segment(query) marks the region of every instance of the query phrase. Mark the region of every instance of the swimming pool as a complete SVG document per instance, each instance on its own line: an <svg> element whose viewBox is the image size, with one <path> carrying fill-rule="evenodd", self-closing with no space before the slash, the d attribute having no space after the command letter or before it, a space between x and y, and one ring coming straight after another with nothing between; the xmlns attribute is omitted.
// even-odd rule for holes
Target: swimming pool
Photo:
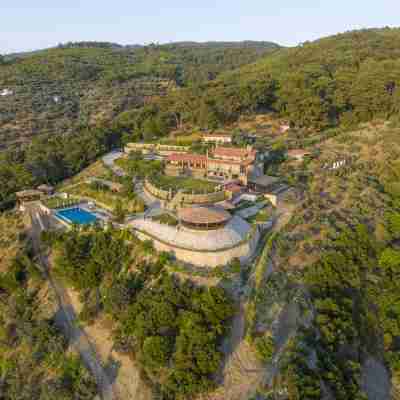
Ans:
<svg viewBox="0 0 400 400"><path fill-rule="evenodd" d="M56 216L65 221L71 224L85 225L93 223L98 219L95 215L89 212L78 207L74 207L76 208L72 208L61 210L56 212Z"/></svg>

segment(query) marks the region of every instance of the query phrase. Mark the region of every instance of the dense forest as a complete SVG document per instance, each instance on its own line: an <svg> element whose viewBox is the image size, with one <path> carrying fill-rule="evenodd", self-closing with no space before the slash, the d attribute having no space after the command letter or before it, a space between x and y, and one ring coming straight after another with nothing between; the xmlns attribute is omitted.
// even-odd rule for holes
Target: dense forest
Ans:
<svg viewBox="0 0 400 400"><path fill-rule="evenodd" d="M185 44L151 45L143 47L120 47L105 43L79 42L62 45L56 48L36 52L27 56L9 57L0 70L0 91L7 90L8 95L0 96L0 148L14 144L18 145L28 142L32 136L43 135L62 135L80 128L109 122L119 113L125 110L140 107L155 98L164 96L170 91L182 86L195 86L212 79L221 73L255 61L264 55L278 48L275 44L266 42L238 44L234 46L227 43L204 45Z"/></svg>
<svg viewBox="0 0 400 400"><path fill-rule="evenodd" d="M120 144L121 135L110 127L90 129L83 129L67 136L37 137L23 149L5 152L0 154L0 184L2 189L0 193L0 210L11 208L15 203L15 192L21 189L32 187L41 183L55 184L77 173L94 161L101 155Z"/></svg>
<svg viewBox="0 0 400 400"><path fill-rule="evenodd" d="M164 108L178 114L181 122L209 128L237 120L241 115L259 112L273 112L289 121L295 126L320 129L338 125L351 125L377 117L387 118L399 114L399 68L400 50L399 46L400 30L387 28L354 31L303 44L294 48L282 49L254 63L220 75L216 80L206 83L199 88L185 89L179 92L179 97L174 92L165 101Z"/></svg>
<svg viewBox="0 0 400 400"><path fill-rule="evenodd" d="M240 116L262 112L272 112L296 126L319 130L338 125L352 125L378 117L386 118L395 117L399 112L399 49L397 44L400 34L398 29L387 28L354 31L303 44L294 48L282 48L267 42L245 42L234 45L227 43L208 43L204 44L180 43L132 48L126 47L121 48L108 44L67 44L62 47L44 51L29 57L7 62L0 70L0 88L10 89L12 94L0 98L1 133L0 142L4 145L19 144L32 135L66 133L80 127L110 121L124 111L137 110L128 118L129 126L136 125L136 111L149 104L155 109L154 118L168 121L166 132L186 125L211 129L237 120Z"/></svg>

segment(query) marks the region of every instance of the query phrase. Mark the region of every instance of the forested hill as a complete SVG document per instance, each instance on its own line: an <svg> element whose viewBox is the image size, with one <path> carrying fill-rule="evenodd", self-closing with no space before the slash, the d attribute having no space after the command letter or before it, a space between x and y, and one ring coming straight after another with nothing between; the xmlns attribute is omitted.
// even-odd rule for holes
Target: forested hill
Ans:
<svg viewBox="0 0 400 400"><path fill-rule="evenodd" d="M293 48L285 48L254 63L221 75L215 80L209 83L199 92L202 96L194 96L193 91L186 91L186 97L178 99L175 109L179 111L182 103L186 103L189 98L191 102L191 113L185 113L185 122L194 122L199 121L204 125L217 122L221 124L235 120L244 113L251 113L267 110L275 111L298 126L322 129L332 125L343 124L351 124L377 117L389 118L400 112L400 29L383 28L348 32L322 39ZM199 106L207 98L207 111Z"/></svg>
<svg viewBox="0 0 400 400"><path fill-rule="evenodd" d="M122 47L108 43L81 42L64 44L58 47L12 58L0 59L0 148L29 141L32 136L49 134L54 135L73 131L80 126L94 125L99 122L109 122L116 115L124 110L141 106L155 97L163 96L171 90L184 86L195 86L215 78L219 73L231 70L255 61L269 52L276 50L279 46L268 42L218 43L200 44L182 43L163 45L151 45L142 47L132 46Z"/></svg>

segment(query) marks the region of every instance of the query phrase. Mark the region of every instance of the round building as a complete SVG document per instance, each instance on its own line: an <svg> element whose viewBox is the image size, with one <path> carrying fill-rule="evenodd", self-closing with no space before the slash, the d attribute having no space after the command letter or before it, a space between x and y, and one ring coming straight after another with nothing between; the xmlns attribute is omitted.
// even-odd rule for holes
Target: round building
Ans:
<svg viewBox="0 0 400 400"><path fill-rule="evenodd" d="M232 217L230 213L221 208L213 207L193 207L189 208L184 208L178 211L178 219L181 225L186 228L196 230L213 230L222 228L229 222Z"/></svg>
<svg viewBox="0 0 400 400"><path fill-rule="evenodd" d="M236 215L232 215L223 209L213 206L203 206L199 207L185 208L178 211L179 224L175 226L161 223L150 218L136 218L129 223L140 240L152 240L155 247L158 251L171 252L179 260L197 266L213 267L227 264L237 257L243 263L250 259L254 253L260 236L260 232L257 226L252 226L243 219Z"/></svg>

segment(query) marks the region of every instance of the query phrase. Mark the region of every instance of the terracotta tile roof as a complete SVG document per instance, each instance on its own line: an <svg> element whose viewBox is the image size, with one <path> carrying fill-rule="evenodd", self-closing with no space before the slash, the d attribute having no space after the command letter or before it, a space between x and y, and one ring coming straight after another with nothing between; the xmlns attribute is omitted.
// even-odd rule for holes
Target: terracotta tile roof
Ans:
<svg viewBox="0 0 400 400"><path fill-rule="evenodd" d="M204 162L208 161L206 155L195 154L191 154L173 153L168 156L168 160L169 162L174 161L182 161L191 162L189 161L196 162Z"/></svg>
<svg viewBox="0 0 400 400"><path fill-rule="evenodd" d="M291 156L295 157L296 156L302 156L310 154L311 152L306 150L300 149L294 149L292 150L288 150L288 155Z"/></svg>
<svg viewBox="0 0 400 400"><path fill-rule="evenodd" d="M218 159L210 158L208 161L209 165L216 164L233 165L241 165L242 163L241 161L229 160Z"/></svg>
<svg viewBox="0 0 400 400"><path fill-rule="evenodd" d="M195 224L217 224L227 222L231 218L231 214L222 208L214 207L192 207L181 209L178 213L178 218L184 222Z"/></svg>
<svg viewBox="0 0 400 400"><path fill-rule="evenodd" d="M219 133L215 132L217 133L205 133L204 132L203 137L232 137L232 134L228 133L218 132Z"/></svg>
<svg viewBox="0 0 400 400"><path fill-rule="evenodd" d="M256 153L256 151L252 149L253 150L249 150L245 148L223 147L218 147L214 149L213 155L216 157L229 157L240 158L255 157Z"/></svg>

